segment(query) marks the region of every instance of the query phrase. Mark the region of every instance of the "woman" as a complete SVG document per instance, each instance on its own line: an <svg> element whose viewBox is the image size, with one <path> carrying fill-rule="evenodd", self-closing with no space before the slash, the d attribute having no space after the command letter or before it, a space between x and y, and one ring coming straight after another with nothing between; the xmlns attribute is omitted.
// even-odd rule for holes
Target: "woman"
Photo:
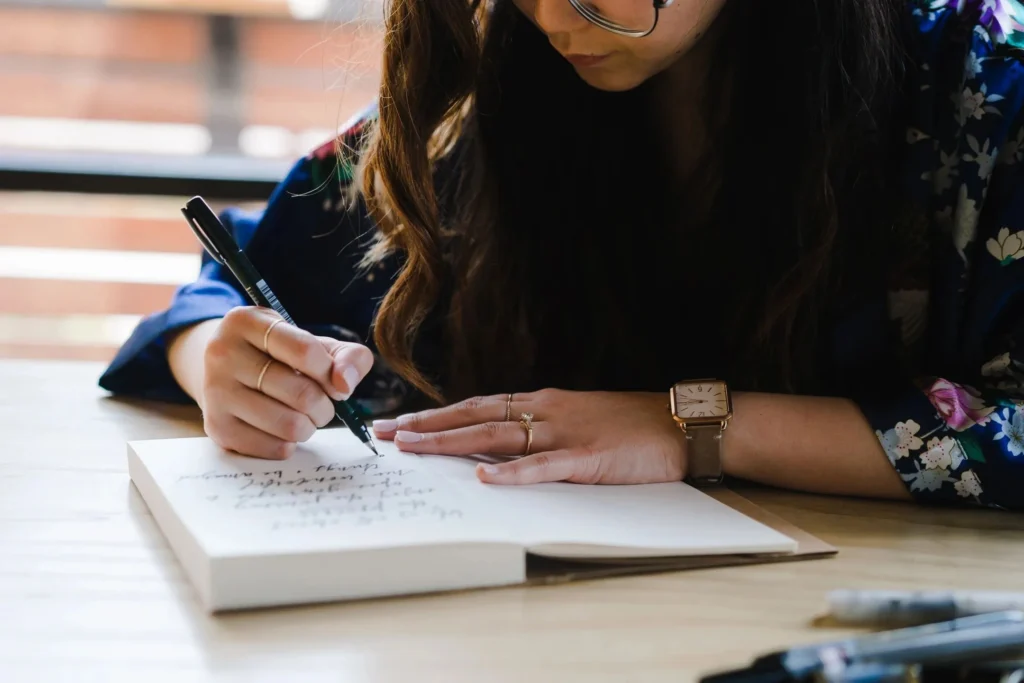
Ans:
<svg viewBox="0 0 1024 683"><path fill-rule="evenodd" d="M299 325L276 324L273 313L248 306L229 272L207 260L198 281L180 288L169 308L144 320L102 377L101 386L122 394L199 402L208 434L224 448L265 458L283 458L332 418L328 397L352 396L369 414L408 413L373 423L376 435L412 453L523 456L477 469L483 482L513 484L558 480L597 484L717 480L720 474L810 492L1024 508L1024 82L1022 8L1016 0L794 0L784 3L681 0L660 9L641 0L496 0L492 7L459 0L391 0L379 102L340 137L299 162L257 216L228 210L223 217Z"/></svg>

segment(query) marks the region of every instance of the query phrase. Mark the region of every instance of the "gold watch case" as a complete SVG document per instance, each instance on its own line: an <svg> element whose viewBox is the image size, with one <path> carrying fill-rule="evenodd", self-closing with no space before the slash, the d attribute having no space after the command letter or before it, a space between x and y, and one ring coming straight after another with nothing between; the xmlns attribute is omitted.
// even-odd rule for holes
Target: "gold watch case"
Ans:
<svg viewBox="0 0 1024 683"><path fill-rule="evenodd" d="M726 383L720 380L707 378L677 382L670 390L670 411L673 418L685 431L686 426L720 424L723 430L732 416L733 409L731 395Z"/></svg>

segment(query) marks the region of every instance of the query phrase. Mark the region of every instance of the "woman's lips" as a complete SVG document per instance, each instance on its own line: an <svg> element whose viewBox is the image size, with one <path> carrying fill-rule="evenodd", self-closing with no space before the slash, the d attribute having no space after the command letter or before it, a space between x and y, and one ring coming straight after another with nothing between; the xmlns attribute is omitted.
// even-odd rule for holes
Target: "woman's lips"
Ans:
<svg viewBox="0 0 1024 683"><path fill-rule="evenodd" d="M566 60L575 66L580 67L592 67L598 65L607 59L608 55L572 54L564 55Z"/></svg>

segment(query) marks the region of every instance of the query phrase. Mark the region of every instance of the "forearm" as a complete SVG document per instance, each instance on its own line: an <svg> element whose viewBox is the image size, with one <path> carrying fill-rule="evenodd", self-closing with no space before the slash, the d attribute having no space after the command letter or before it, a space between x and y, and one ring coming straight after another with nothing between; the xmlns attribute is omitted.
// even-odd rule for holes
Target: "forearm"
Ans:
<svg viewBox="0 0 1024 683"><path fill-rule="evenodd" d="M890 463L878 439L858 408L852 401L841 399L770 394L741 393L734 395L734 415L723 437L724 467L727 475L773 486L828 494L897 499L910 499L906 488Z"/></svg>
<svg viewBox="0 0 1024 683"><path fill-rule="evenodd" d="M205 371L204 362L205 350L209 341L220 325L221 319L212 319L185 328L177 333L168 343L167 356L172 375L184 391L202 407L202 388Z"/></svg>

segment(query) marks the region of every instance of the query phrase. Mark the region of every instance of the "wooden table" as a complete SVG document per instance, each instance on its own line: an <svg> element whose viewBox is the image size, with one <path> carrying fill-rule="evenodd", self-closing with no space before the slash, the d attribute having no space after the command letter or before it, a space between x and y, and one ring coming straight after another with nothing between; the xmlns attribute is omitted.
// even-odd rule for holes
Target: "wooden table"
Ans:
<svg viewBox="0 0 1024 683"><path fill-rule="evenodd" d="M188 583L126 475L127 439L202 435L197 410L107 398L96 385L101 365L75 362L0 361L0 587L0 680L6 683L64 681L155 681L394 682L692 681L702 672L743 664L756 654L788 645L840 637L854 631L813 626L827 590L839 587L969 588L1024 589L1024 517L1010 513L938 510L756 490L744 494L841 549L835 558L784 564L662 574L529 589L508 589L274 610L209 618L199 609Z"/></svg>

